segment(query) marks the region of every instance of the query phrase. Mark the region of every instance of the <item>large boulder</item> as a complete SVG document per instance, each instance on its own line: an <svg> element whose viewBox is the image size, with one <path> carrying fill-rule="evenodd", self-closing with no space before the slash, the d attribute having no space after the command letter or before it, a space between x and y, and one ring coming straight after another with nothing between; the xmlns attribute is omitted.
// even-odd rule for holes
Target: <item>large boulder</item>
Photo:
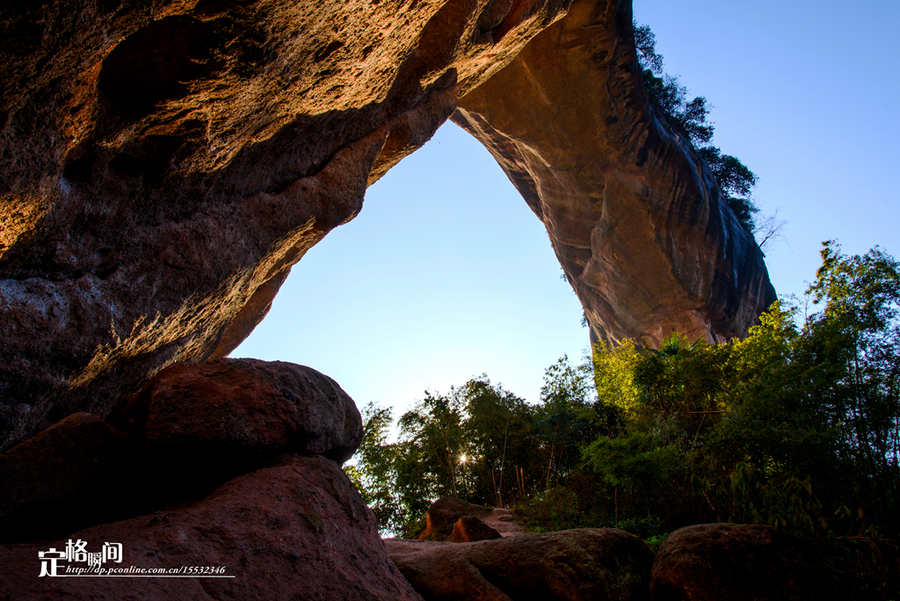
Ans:
<svg viewBox="0 0 900 601"><path fill-rule="evenodd" d="M141 442L151 455L190 458L207 464L233 460L236 456L247 457L295 452L306 455L320 455L341 463L352 457L363 436L362 418L354 402L334 380L310 368L286 362L268 362L252 359L222 359L205 363L180 363L164 369L110 417L109 421Z"/></svg>
<svg viewBox="0 0 900 601"><path fill-rule="evenodd" d="M525 534L493 540L459 544L448 542L417 541L394 539L385 540L385 545L393 561L412 585L424 598L435 601L445 600L478 599L482 601L509 601L513 599L539 599L543 601L617 601L642 600L647 598L653 551L639 538L622 531L610 529L583 529L541 534Z"/></svg>
<svg viewBox="0 0 900 601"><path fill-rule="evenodd" d="M171 504L200 499L230 479L263 467L284 453L325 457L339 464L352 455L362 436L361 416L352 400L333 380L309 368L288 363L251 360L223 360L200 364L177 364L162 371L140 393L130 398L109 419L117 428L89 413L74 414L0 455L0 542L23 542L54 536L103 522L133 517Z"/></svg>
<svg viewBox="0 0 900 601"><path fill-rule="evenodd" d="M665 539L658 552L653 567L650 588L652 601L808 601L856 598L847 581L843 579L821 559L813 548L786 532L768 526L727 524L722 523L692 526L678 530Z"/></svg>
<svg viewBox="0 0 900 601"><path fill-rule="evenodd" d="M339 466L361 439L361 419L351 399L330 378L302 366L247 360L224 360L202 364L178 364L163 371L142 391L130 399L111 416L125 433L92 414L77 413L0 455L0 562L4 567L0 587L0 599L200 599L420 600L387 556L374 516Z"/></svg>
<svg viewBox="0 0 900 601"><path fill-rule="evenodd" d="M375 518L340 468L332 461L316 457L285 456L275 464L230 481L201 501L75 532L63 539L35 544L0 545L4 577L0 581L0 598L26 601L59 598L86 600L115 599L145 599L242 600L303 599L313 601L421 601L390 561L377 531ZM99 566L108 570L174 569L179 577L95 577L91 578L53 577L50 559L60 556L69 540L95 554L120 543L121 558L110 558ZM75 573L67 569L88 568L88 561L55 561L57 576Z"/></svg>
<svg viewBox="0 0 900 601"><path fill-rule="evenodd" d="M488 525L480 519L474 516L463 516L457 520L453 527L450 537L450 542L461 543L475 542L483 540L491 540L501 538L501 534L496 530Z"/></svg>
<svg viewBox="0 0 900 601"><path fill-rule="evenodd" d="M449 497L442 497L430 505L425 517L426 521L425 528L416 536L419 540L442 541L449 541L456 525L461 518L468 516L480 519L488 516L493 512L490 508L470 503L457 498Z"/></svg>

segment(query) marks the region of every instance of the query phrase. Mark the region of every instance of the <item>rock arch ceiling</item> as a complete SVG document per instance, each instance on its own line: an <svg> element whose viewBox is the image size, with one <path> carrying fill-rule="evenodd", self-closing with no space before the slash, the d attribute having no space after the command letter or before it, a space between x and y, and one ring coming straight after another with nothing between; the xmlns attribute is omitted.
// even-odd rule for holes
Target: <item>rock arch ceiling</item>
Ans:
<svg viewBox="0 0 900 601"><path fill-rule="evenodd" d="M102 415L164 365L181 360L199 361L226 355L260 322L291 266L328 232L358 214L366 187L421 145L450 117L489 148L547 230L560 263L584 306L595 338L642 336L654 342L673 329L718 340L743 334L774 296L759 250L720 203L718 190L685 141L666 127L652 110L636 71L629 1L499 0L312 2L298 0L143 2L7 3L0 10L3 31L0 175L0 314L5 339L0 355L0 428L4 448L69 413L83 409Z"/></svg>

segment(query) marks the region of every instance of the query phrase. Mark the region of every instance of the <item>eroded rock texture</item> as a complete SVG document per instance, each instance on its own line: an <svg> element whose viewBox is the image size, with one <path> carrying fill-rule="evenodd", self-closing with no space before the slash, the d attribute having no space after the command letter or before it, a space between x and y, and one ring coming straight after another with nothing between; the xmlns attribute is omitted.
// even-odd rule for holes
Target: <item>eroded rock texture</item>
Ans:
<svg viewBox="0 0 900 601"><path fill-rule="evenodd" d="M223 359L200 364L179 363L162 370L137 394L130 398L110 416L109 421L138 439L151 453L175 458L188 456L206 463L228 463L233 453L245 456L263 456L286 452L320 455L341 463L351 458L363 437L362 419L354 402L334 380L310 368L286 362L268 362L251 359Z"/></svg>
<svg viewBox="0 0 900 601"><path fill-rule="evenodd" d="M582 303L595 338L613 341L631 337L655 344L674 331L716 342L743 335L775 298L761 254L752 237L742 229L721 198L714 179L684 137L673 131L649 103L634 56L631 1L575 0L566 17L537 36L508 67L462 98L453 119L484 143L546 227L558 259Z"/></svg>
<svg viewBox="0 0 900 601"><path fill-rule="evenodd" d="M0 314L0 449L76 411L105 415L122 394L135 391L153 372L177 360L201 361L227 355L261 320L293 263L330 230L354 217L361 208L365 188L404 156L422 145L455 109L457 96L478 85L512 58L531 37L562 14L570 0L323 0L178 0L61 0L36 2L5 2L0 5Z"/></svg>
<svg viewBox="0 0 900 601"><path fill-rule="evenodd" d="M273 599L416 601L421 599L392 565L377 532L374 516L337 465L323 458L285 456L276 464L233 479L202 500L142 516L84 529L61 539L34 544L0 545L5 575L0 584L0 597L16 599L195 599L200 600L235 599L267 601ZM229 579L173 578L39 578L38 552L64 548L68 539L87 541L87 551L99 552L104 541L123 544L122 564L108 563L104 567L175 568L182 566L224 567ZM72 561L61 565L87 567Z"/></svg>
<svg viewBox="0 0 900 601"><path fill-rule="evenodd" d="M226 359L202 363L179 363L162 370L139 393L125 398L106 420L84 411L69 416L13 448L0 453L0 542L17 542L56 537L95 524L137 516L171 504L204 497L230 479L268 465L284 454L327 458L340 465L353 454L362 437L362 419L353 401L333 380L312 369L295 364L244 359Z"/></svg>

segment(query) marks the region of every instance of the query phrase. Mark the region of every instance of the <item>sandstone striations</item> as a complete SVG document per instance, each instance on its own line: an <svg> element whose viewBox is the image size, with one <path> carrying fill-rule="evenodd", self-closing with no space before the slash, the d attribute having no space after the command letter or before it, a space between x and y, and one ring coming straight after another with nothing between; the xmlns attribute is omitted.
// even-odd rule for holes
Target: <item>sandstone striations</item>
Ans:
<svg viewBox="0 0 900 601"><path fill-rule="evenodd" d="M451 116L486 144L547 228L553 245L599 339L643 336L651 344L674 329L716 340L743 334L773 297L760 252L723 205L712 178L682 137L668 128L649 104L636 69L629 1L553 0L49 0L0 3L0 445L0 560L4 567L0 598L421 599L388 558L372 515L339 467L361 440L360 416L352 401L331 379L299 365L222 360L264 316L293 264L328 233L360 213L366 187L422 144ZM428 598L647 598L652 551L637 538L614 530L518 536L504 515L480 510L477 519L462 512L433 525L431 536L461 540L506 536L477 542L390 541L400 568ZM233 579L112 579L40 578L38 552L63 548L67 539L122 544L125 565L153 568L224 566Z"/></svg>
<svg viewBox="0 0 900 601"><path fill-rule="evenodd" d="M455 108L457 95L478 85L512 58L532 36L563 14L569 0L355 1L246 0L60 1L36 3L10 2L0 5L0 233L0 404L0 449L8 446L78 410L105 416L121 395L135 391L157 370L178 360L199 361L227 355L261 320L292 265L327 232L358 214L367 184L426 141Z"/></svg>
<svg viewBox="0 0 900 601"><path fill-rule="evenodd" d="M683 136L671 129L649 102L635 58L630 1L575 0L566 17L537 36L511 64L481 86L462 97L453 119L485 144L546 228L558 259L584 307L594 338L613 342L630 336L655 345L673 331L716 342L743 335L775 298L761 254L752 237L743 230L724 203L714 179Z"/></svg>

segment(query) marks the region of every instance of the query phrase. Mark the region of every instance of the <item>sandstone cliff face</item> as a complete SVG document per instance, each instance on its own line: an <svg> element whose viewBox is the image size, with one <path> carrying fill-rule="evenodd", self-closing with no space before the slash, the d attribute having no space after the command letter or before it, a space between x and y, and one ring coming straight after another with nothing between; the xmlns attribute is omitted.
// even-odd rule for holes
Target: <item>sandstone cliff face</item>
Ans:
<svg viewBox="0 0 900 601"><path fill-rule="evenodd" d="M582 303L596 339L640 338L655 345L674 330L713 342L743 335L775 298L759 248L726 207L713 178L685 138L672 130L651 106L635 62L630 1L575 0L566 16L536 37L509 66L461 99L453 120L483 142L546 227L558 259Z"/></svg>
<svg viewBox="0 0 900 601"><path fill-rule="evenodd" d="M7 2L0 6L0 272L0 449L79 409L105 415L123 393L132 392L159 368L178 360L200 361L227 355L261 320L292 265L328 232L360 212L366 185L425 142L455 109L457 95L475 87L512 58L532 36L564 13L568 0L377 1L221 0L60 0L56 2Z"/></svg>

